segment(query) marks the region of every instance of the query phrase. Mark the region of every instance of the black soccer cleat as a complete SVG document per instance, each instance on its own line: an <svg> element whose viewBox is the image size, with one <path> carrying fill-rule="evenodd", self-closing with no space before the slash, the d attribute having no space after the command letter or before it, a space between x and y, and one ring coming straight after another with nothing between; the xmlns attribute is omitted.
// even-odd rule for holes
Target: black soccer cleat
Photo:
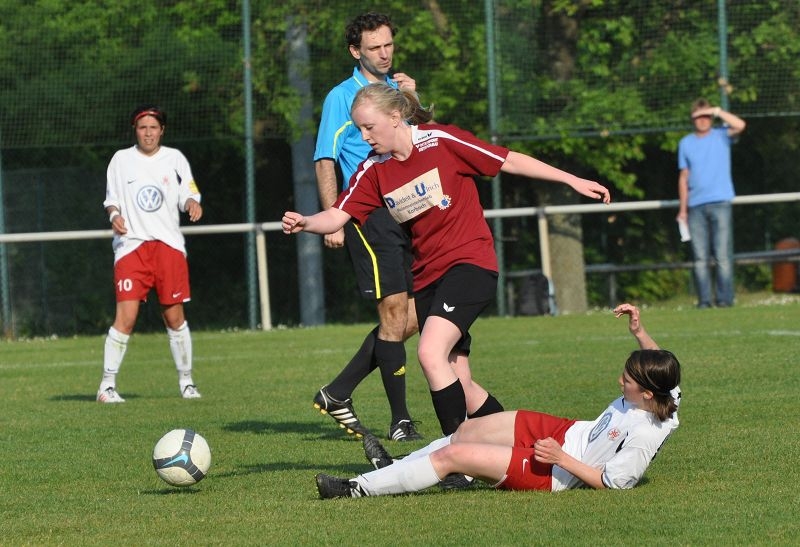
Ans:
<svg viewBox="0 0 800 547"><path fill-rule="evenodd" d="M354 410L351 398L344 401L339 401L333 398L328 394L323 386L317 393L313 400L313 406L323 414L329 414L348 434L355 435L358 439L370 431L361 424Z"/></svg>
<svg viewBox="0 0 800 547"><path fill-rule="evenodd" d="M356 481L344 479L321 473L316 475L316 480L318 492L321 499L345 498L350 497L361 497L367 495Z"/></svg>
<svg viewBox="0 0 800 547"><path fill-rule="evenodd" d="M394 459L382 445L377 437L370 433L366 433L363 437L363 442L364 452L367 460L373 465L376 470L386 467L394 463Z"/></svg>
<svg viewBox="0 0 800 547"><path fill-rule="evenodd" d="M476 484L475 478L470 476L459 473L451 473L444 478L443 480L439 482L439 487L443 490L452 490L469 488Z"/></svg>
<svg viewBox="0 0 800 547"><path fill-rule="evenodd" d="M388 436L388 440L401 441L423 440L423 436L417 432L414 421L408 420L401 420L398 422L390 426Z"/></svg>

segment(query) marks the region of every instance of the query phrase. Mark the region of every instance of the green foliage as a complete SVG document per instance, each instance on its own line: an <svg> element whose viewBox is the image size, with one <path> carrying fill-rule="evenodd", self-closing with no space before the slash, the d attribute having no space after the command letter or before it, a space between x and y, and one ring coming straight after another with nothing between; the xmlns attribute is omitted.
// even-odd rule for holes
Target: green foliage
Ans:
<svg viewBox="0 0 800 547"><path fill-rule="evenodd" d="M800 64L800 13L794 0L727 2L729 82L721 82L717 2L596 0L580 1L505 0L492 2L493 58L487 43L485 3L466 0L426 0L417 3L389 0L374 8L390 13L398 26L396 66L416 79L423 102L435 104L437 120L458 125L610 186L615 200L677 198L677 140L690 129L686 116L689 102L701 94L717 103L721 91L749 126L734 149L734 177L739 195L796 190ZM113 150L132 143L127 115L138 102L156 101L170 113L165 143L181 148L190 160L208 206L204 224L244 221L244 116L241 2L226 0L52 0L37 2L6 0L0 3L0 133L4 172L40 168L48 180L48 200L32 201L5 181L8 230L21 231L45 211L48 230L105 228L100 208L104 169ZM344 0L251 0L251 34L258 220L274 220L292 204L290 142L314 127L299 125L302 100L287 77L287 32L295 26L306 28L313 111L318 115L327 90L350 74L354 63L343 40L343 27L357 12L373 8ZM203 267L193 270L193 287L202 296L191 304L198 321L207 326L228 320L240 326L245 315L243 237L192 242L192 254ZM583 218L587 262L631 263L683 259L669 214L652 223L645 214L628 213L631 226L647 221L647 228L621 233L598 214ZM791 204L735 209L736 251L764 250L783 237L800 235L800 222ZM282 287L272 302L279 322L296 323L296 274L287 265L297 261L292 244L277 237L270 244L273 286ZM49 284L20 297L18 318L30 316L37 329L49 323L29 308L50 298L71 303L77 294L65 268L39 276ZM509 227L509 237L535 246L509 250L509 269L538 267L535 227L529 219ZM351 290L327 279L328 303L336 321L365 317L364 306L350 302ZM105 286L111 255L72 247L74 261L95 266L80 279L89 287ZM503 205L511 207L542 204L534 186L503 180ZM666 294L683 276L663 273L642 281L641 294ZM93 192L81 210L45 204L73 203L72 194ZM92 296L74 306L106 316L109 312ZM757 287L768 275L746 271L741 276L745 287ZM85 183L59 171L62 167L83 169ZM349 263L341 259L337 277L349 276ZM19 262L18 268L28 273L41 265Z"/></svg>
<svg viewBox="0 0 800 547"><path fill-rule="evenodd" d="M681 425L649 468L641 485L629 491L507 492L481 488L444 494L436 488L418 495L352 500L318 500L313 477L318 472L349 476L369 470L359 443L345 438L329 417L320 415L310 406L314 391L338 371L368 330L369 324L260 332L194 332L195 376L205 397L194 401L180 400L165 334L133 336L117 384L127 403L106 407L93 401L102 366L102 336L0 342L0 397L4 402L3 449L0 453L0 478L6 495L0 499L4 545L173 545L180 542L208 545L568 545L649 543L686 545L747 544L793 545L800 530L794 509L798 497L791 482L800 445L781 417L794 415L799 382L796 372L798 298L780 300L764 294L730 309L694 310L678 304L643 310L643 321L659 344L675 352L683 365ZM527 408L592 420L619 391L617 380L627 354L636 347L623 321L606 311L574 316L479 320L474 327L472 363L476 378L508 408ZM191 427L206 436L214 459L209 476L192 488L172 489L155 476L150 459L154 444L163 433L177 427ZM353 394L357 409L365 423L384 436L390 417L379 375L373 373ZM408 405L428 441L440 433L427 387L417 366L408 364ZM392 453L405 453L425 443L386 444ZM398 534L398 514L408 525Z"/></svg>

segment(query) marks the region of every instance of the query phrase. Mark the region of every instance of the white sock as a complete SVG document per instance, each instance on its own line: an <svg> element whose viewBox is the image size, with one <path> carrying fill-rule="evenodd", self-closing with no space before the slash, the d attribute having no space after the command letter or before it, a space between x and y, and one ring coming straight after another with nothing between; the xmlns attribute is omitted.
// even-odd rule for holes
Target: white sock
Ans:
<svg viewBox="0 0 800 547"><path fill-rule="evenodd" d="M186 386L194 384L192 377L192 343L191 334L187 322L185 322L176 330L166 328L168 335L170 348L178 374L179 386L182 393Z"/></svg>
<svg viewBox="0 0 800 547"><path fill-rule="evenodd" d="M411 460L403 459L381 469L360 475L354 479L369 496L398 494L419 491L437 484L441 481L435 471L429 456L421 456Z"/></svg>
<svg viewBox="0 0 800 547"><path fill-rule="evenodd" d="M402 458L402 461L409 461L428 455L437 450L451 444L451 435L434 440L424 447L410 453Z"/></svg>
<svg viewBox="0 0 800 547"><path fill-rule="evenodd" d="M99 389L103 391L110 387L116 388L116 376L118 373L125 354L130 336L117 331L113 326L111 326L105 339L104 352L104 364L103 375Z"/></svg>

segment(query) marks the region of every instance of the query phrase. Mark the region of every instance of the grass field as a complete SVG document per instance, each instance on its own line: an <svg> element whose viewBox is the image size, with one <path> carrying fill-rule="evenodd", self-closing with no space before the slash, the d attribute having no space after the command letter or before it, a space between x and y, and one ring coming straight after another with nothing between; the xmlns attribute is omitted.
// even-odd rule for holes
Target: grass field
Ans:
<svg viewBox="0 0 800 547"><path fill-rule="evenodd" d="M800 461L799 409L800 298L762 295L727 309L698 310L679 304L644 309L643 322L663 348L674 350L683 364L681 427L665 446L639 486L630 491L502 492L483 487L449 493L434 489L418 495L350 500L318 500L314 480L316 472L351 475L368 469L359 445L311 408L312 394L341 368L368 330L369 324L260 332L194 332L196 378L205 398L194 401L181 401L165 335L134 335L117 385L127 403L107 406L93 402L101 371L103 336L0 342L0 545L164 545L186 543L205 545L634 545L757 545L798 544L798 465ZM623 319L598 311L583 315L479 320L474 329L473 374L509 408L525 407L583 419L594 419L619 392L616 381L628 352L636 347ZM153 445L164 432L177 427L193 427L208 439L215 459L208 477L193 488L171 488L157 478L150 461ZM365 423L385 436L390 416L377 373L355 391L356 408ZM411 365L408 377L409 404L424 436L431 440L440 432L419 367ZM386 443L400 454L425 443ZM415 344L408 344L412 364Z"/></svg>

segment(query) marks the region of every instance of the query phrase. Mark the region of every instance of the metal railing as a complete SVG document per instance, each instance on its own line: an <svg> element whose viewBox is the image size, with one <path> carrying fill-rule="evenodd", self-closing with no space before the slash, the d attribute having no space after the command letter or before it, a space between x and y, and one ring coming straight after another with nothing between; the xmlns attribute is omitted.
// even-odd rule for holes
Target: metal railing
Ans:
<svg viewBox="0 0 800 547"><path fill-rule="evenodd" d="M622 202L609 204L584 204L513 208L485 211L486 218L536 217L538 222L541 264L541 271L548 279L552 279L551 257L548 241L548 217L560 214L589 214L678 208L678 200L653 200L649 201ZM243 223L202 226L187 226L180 228L185 235L197 235L241 233L256 233L255 242L257 262L258 296L262 330L268 330L272 328L268 279L268 264L265 232L281 231L281 222L265 222L261 223ZM95 239L111 239L112 233L111 229L74 231L0 234L0 245L38 242ZM589 273L607 273L611 275L625 271L690 267L690 263L675 263L615 265L611 264L588 264L585 269ZM738 264L775 261L800 261L800 252L790 250L736 254ZM734 199L734 205L748 205L766 203L780 203L800 201L800 192L739 196ZM10 314L7 310L10 300L7 275L0 281L3 304L3 324L9 325ZM531 270L526 272L500 273L499 285L505 288L505 278L535 273ZM612 277L609 299L616 295Z"/></svg>

